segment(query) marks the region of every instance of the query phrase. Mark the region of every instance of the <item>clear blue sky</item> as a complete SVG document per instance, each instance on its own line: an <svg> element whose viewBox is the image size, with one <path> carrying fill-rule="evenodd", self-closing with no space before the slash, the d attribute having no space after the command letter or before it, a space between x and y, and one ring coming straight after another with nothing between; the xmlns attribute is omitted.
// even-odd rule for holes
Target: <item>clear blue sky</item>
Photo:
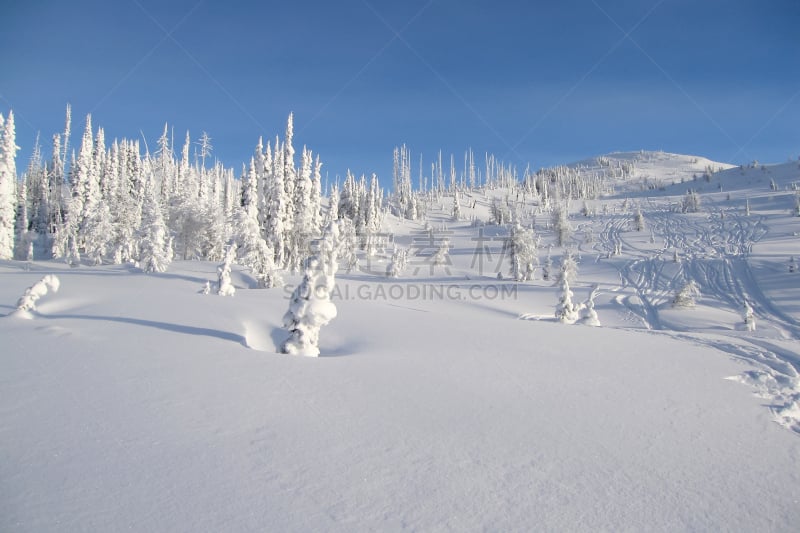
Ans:
<svg viewBox="0 0 800 533"><path fill-rule="evenodd" d="M331 178L350 168L357 173L377 172L386 184L390 179L393 146L406 142L416 160L421 152L429 162L439 149L462 158L465 147L491 152L518 166L548 166L616 150L658 149L703 155L717 160L781 162L800 155L800 3L796 0L580 0L507 2L483 0L367 0L262 2L194 0L76 0L72 1L10 0L4 3L0 47L0 111L15 110L22 170L38 130L49 154L51 134L62 130L65 103L73 106L73 143L79 138L85 114L91 111L95 124L104 126L107 138L145 136L152 145L167 121L181 144L187 128L195 140L204 129L211 135L215 156L230 167L248 161L260 134L270 139L283 131L288 112L295 112L296 145L306 144L319 153Z"/></svg>

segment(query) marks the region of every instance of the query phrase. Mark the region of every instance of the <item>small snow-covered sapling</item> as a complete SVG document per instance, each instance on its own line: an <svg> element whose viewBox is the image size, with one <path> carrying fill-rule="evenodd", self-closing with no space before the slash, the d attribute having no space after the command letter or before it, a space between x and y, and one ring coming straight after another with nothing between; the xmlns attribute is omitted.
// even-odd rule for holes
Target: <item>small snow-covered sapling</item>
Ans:
<svg viewBox="0 0 800 533"><path fill-rule="evenodd" d="M53 292L57 292L60 286L60 280L54 275L51 274L46 276L27 289L21 298L17 301L17 311L23 312L36 311L36 302L48 293L48 289Z"/></svg>

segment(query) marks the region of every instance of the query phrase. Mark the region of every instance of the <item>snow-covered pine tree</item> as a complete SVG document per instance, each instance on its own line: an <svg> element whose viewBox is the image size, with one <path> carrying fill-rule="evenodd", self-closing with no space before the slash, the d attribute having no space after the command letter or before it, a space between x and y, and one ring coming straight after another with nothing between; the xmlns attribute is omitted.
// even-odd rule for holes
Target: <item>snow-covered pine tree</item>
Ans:
<svg viewBox="0 0 800 533"><path fill-rule="evenodd" d="M579 308L572 301L573 293L570 289L569 283L566 278L562 278L560 286L561 286L561 290L559 298L559 302L556 307L555 316L558 321L567 324L573 324L579 319Z"/></svg>
<svg viewBox="0 0 800 533"><path fill-rule="evenodd" d="M15 226L15 249L14 258L18 260L25 260L30 241L28 229L29 219L28 215L27 186L26 181L24 180L19 183L19 191L17 195L16 217Z"/></svg>
<svg viewBox="0 0 800 533"><path fill-rule="evenodd" d="M565 279L570 283L574 284L577 280L578 274L578 263L574 251L570 248L564 249L559 272L559 281Z"/></svg>
<svg viewBox="0 0 800 533"><path fill-rule="evenodd" d="M25 246L30 243L36 241L46 244L48 229L48 185L46 171L42 161L41 148L38 134L37 134L29 164L23 178L26 189L26 208L28 208L28 229L30 233L28 241ZM23 258L28 252L24 251ZM19 252L19 241L17 251Z"/></svg>
<svg viewBox="0 0 800 533"><path fill-rule="evenodd" d="M533 279L535 268L538 264L538 256L535 237L532 230L523 227L517 222L511 229L509 237L506 243L508 249L510 264L510 274L515 281L527 281Z"/></svg>
<svg viewBox="0 0 800 533"><path fill-rule="evenodd" d="M743 318L746 330L751 332L756 330L756 319L754 311L747 301L745 301L743 307Z"/></svg>
<svg viewBox="0 0 800 533"><path fill-rule="evenodd" d="M691 213L698 212L700 208L700 197L697 192L692 190L688 190L686 195L684 196L682 204L682 213Z"/></svg>
<svg viewBox="0 0 800 533"><path fill-rule="evenodd" d="M285 235L283 240L285 261L284 267L293 271L300 268L303 257L303 251L299 248L294 226L296 210L295 203L295 191L298 181L298 173L294 163L295 150L293 146L293 113L289 113L280 162L282 166L284 191L284 217L283 222Z"/></svg>
<svg viewBox="0 0 800 533"><path fill-rule="evenodd" d="M379 235L382 223L381 217L380 200L380 191L377 176L373 173L368 189L363 175L359 188L359 194L364 198L359 203L360 207L357 219L356 226L357 231L362 240L364 248L368 257L374 256L378 252L379 244Z"/></svg>
<svg viewBox="0 0 800 533"><path fill-rule="evenodd" d="M338 209L339 203L339 195L338 186L334 184L331 189L328 199L329 206L327 215L325 219L326 220L326 224L331 222L339 220L339 213Z"/></svg>
<svg viewBox="0 0 800 533"><path fill-rule="evenodd" d="M314 226L314 217L311 197L313 188L313 157L311 152L304 146L301 153L301 165L296 177L296 182L294 188L294 212L292 216L292 231L288 237L290 243L291 255L293 259L290 268L295 271L300 265L301 259L309 255L309 245L312 238L316 237L317 230Z"/></svg>
<svg viewBox="0 0 800 533"><path fill-rule="evenodd" d="M144 195L144 181L141 173L142 165L140 160L138 144L131 141L123 140L118 147L117 153L118 161L117 165L118 171L117 185L114 190L115 199L111 202L114 206L114 235L111 255L113 263L134 262L139 255L137 235L141 224L142 214L142 202Z"/></svg>
<svg viewBox="0 0 800 533"><path fill-rule="evenodd" d="M98 202L89 218L87 219L85 239L85 251L87 256L92 260L95 265L100 265L110 249L109 248L113 246L114 232L113 222L109 199L102 199Z"/></svg>
<svg viewBox="0 0 800 533"><path fill-rule="evenodd" d="M14 235L16 200L16 167L15 160L18 148L15 141L15 127L13 111L9 111L8 116L5 121L0 113L0 259L12 259L14 254Z"/></svg>
<svg viewBox="0 0 800 533"><path fill-rule="evenodd" d="M640 208L638 206L634 214L634 226L637 231L643 231L645 228L645 221L644 216Z"/></svg>
<svg viewBox="0 0 800 533"><path fill-rule="evenodd" d="M226 252L223 264L218 267L218 275L217 294L221 296L234 296L236 290L231 279L231 269L237 253L237 247L236 243L232 243L228 248Z"/></svg>
<svg viewBox="0 0 800 533"><path fill-rule="evenodd" d="M20 313L27 313L36 310L36 304L39 299L47 294L49 290L54 293L58 291L60 286L60 281L58 277L52 274L45 276L33 285L29 287L18 301L16 311ZM23 314L20 316L26 316Z"/></svg>
<svg viewBox="0 0 800 533"><path fill-rule="evenodd" d="M45 246L52 258L64 257L65 251L61 248L57 248L57 244L62 244L63 240L59 234L59 230L64 222L63 217L64 212L63 199L65 179L61 148L61 136L57 133L53 138L52 156L45 169L46 175L46 202L48 212L46 229Z"/></svg>
<svg viewBox="0 0 800 533"><path fill-rule="evenodd" d="M560 204L553 210L552 221L557 245L562 246L567 245L573 233L573 230L568 217L568 209L566 204Z"/></svg>
<svg viewBox="0 0 800 533"><path fill-rule="evenodd" d="M544 281L549 281L553 269L552 252L552 243L547 248L547 255L544 263L543 268L542 276Z"/></svg>
<svg viewBox="0 0 800 533"><path fill-rule="evenodd" d="M318 155L315 158L312 176L312 186L310 198L310 206L313 232L316 236L323 226L323 220L321 210L321 201L322 193L321 172L322 164Z"/></svg>
<svg viewBox="0 0 800 533"><path fill-rule="evenodd" d="M205 162L206 158L210 156L213 150L211 139L207 132L202 131L198 144L200 150L198 155L200 159L200 168L205 170Z"/></svg>
<svg viewBox="0 0 800 533"><path fill-rule="evenodd" d="M395 211L396 215L402 218L412 219L416 219L416 211L415 206L412 213L412 195L410 153L406 146L402 145L401 147L396 147L394 151L394 155L393 178ZM343 189L343 197L346 193Z"/></svg>
<svg viewBox="0 0 800 533"><path fill-rule="evenodd" d="M450 244L449 239L442 239L438 248L432 256L431 259L431 272L433 272L433 266L445 266L446 271L448 266L452 264L449 253L450 249Z"/></svg>
<svg viewBox="0 0 800 533"><path fill-rule="evenodd" d="M167 229L162 213L152 175L146 178L144 187L138 250L140 254L139 261L141 268L146 272L165 272L171 262L172 256L171 240L168 236Z"/></svg>
<svg viewBox="0 0 800 533"><path fill-rule="evenodd" d="M401 276L407 267L408 263L408 249L402 248L396 246L393 251L391 261L387 267L387 276L393 278Z"/></svg>
<svg viewBox="0 0 800 533"><path fill-rule="evenodd" d="M284 325L289 331L290 336L281 347L281 353L314 357L319 356L319 332L321 327L329 323L337 314L336 306L331 301L331 294L335 287L335 274L338 268L338 222L331 222L328 226L321 242L319 253L309 258L306 262L304 277L292 294L288 311L284 316Z"/></svg>
<svg viewBox="0 0 800 533"><path fill-rule="evenodd" d="M454 221L460 221L461 216L460 200L459 193L456 189L454 192L453 202L452 219Z"/></svg>
<svg viewBox="0 0 800 533"><path fill-rule="evenodd" d="M581 315L580 323L585 325L597 327L601 325L596 310L595 312L594 300L598 293L598 286L595 285L588 298L581 306Z"/></svg>
<svg viewBox="0 0 800 533"><path fill-rule="evenodd" d="M77 237L78 250L81 254L86 253L88 249L101 247L101 245L89 241L97 234L92 227L96 219L96 210L101 201L100 193L98 159L95 155L98 149L92 131L91 115L87 115L84 134L78 157L76 170L74 178L74 188L80 196L80 212L78 216ZM103 138L98 129L98 138Z"/></svg>
<svg viewBox="0 0 800 533"><path fill-rule="evenodd" d="M257 183L255 171L255 162L251 159L250 171L243 183L242 196L242 205L237 211L235 218L235 232L234 239L237 245L239 262L251 270L261 288L270 288L281 282L274 261L274 253L262 236L259 228L256 191Z"/></svg>
<svg viewBox="0 0 800 533"><path fill-rule="evenodd" d="M99 127L93 144L90 187L89 196L85 205L86 212L84 234L86 254L97 264L101 263L112 234L111 219L111 213L109 204L108 191L110 185L109 180L113 178L108 173L104 129Z"/></svg>
<svg viewBox="0 0 800 533"><path fill-rule="evenodd" d="M346 218L338 220L341 247L340 248L340 253L344 259L346 271L348 274L359 268L358 245L359 236L356 233L354 224L351 220Z"/></svg>
<svg viewBox="0 0 800 533"><path fill-rule="evenodd" d="M341 192L339 196L338 213L340 218L347 218L355 222L358 216L359 210L359 198L358 189L355 177L348 168Z"/></svg>
<svg viewBox="0 0 800 533"><path fill-rule="evenodd" d="M266 242L274 252L274 260L277 267L284 267L286 262L285 251L286 247L285 242L286 233L285 226L285 191L283 179L282 153L279 149L277 138L274 156L271 160L272 169L266 173L269 179L265 179L264 185L265 225L264 234ZM267 148L268 154L270 148L268 143Z"/></svg>
<svg viewBox="0 0 800 533"><path fill-rule="evenodd" d="M213 169L208 191L208 197L205 203L205 211L203 215L203 231L201 241L201 250L204 257L211 261L220 261L224 256L226 242L233 231L233 214L229 217L226 213L225 200L225 191L229 182L233 180L232 172L223 168L219 163ZM256 221L260 215L256 210Z"/></svg>
<svg viewBox="0 0 800 533"><path fill-rule="evenodd" d="M240 206L249 214L257 216L258 210L258 179L255 158L251 157L247 173L243 177L241 181L241 197Z"/></svg>
<svg viewBox="0 0 800 533"><path fill-rule="evenodd" d="M499 225L503 225L511 221L511 213L505 202L495 199L490 207L491 223Z"/></svg>
<svg viewBox="0 0 800 533"><path fill-rule="evenodd" d="M696 298L700 296L700 292L697 284L693 281L688 281L680 286L675 293L672 303L673 307L682 308L693 308L696 304Z"/></svg>

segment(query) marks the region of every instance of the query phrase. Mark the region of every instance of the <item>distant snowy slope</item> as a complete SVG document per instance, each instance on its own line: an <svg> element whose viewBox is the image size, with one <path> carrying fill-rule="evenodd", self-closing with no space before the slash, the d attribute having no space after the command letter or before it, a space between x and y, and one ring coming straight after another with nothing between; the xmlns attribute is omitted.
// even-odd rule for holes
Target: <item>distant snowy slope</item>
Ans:
<svg viewBox="0 0 800 533"><path fill-rule="evenodd" d="M669 153L658 151L642 151L635 152L615 152L565 165L587 176L596 176L606 179L616 192L621 194L649 190L658 190L677 183L691 182L707 172L716 172L734 167L730 164L712 161L704 157Z"/></svg>

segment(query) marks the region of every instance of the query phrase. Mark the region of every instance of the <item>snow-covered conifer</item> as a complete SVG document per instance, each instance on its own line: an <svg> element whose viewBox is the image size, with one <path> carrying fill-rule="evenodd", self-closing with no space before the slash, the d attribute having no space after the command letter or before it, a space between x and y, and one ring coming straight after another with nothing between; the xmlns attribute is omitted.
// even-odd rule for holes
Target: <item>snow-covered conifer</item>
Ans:
<svg viewBox="0 0 800 533"><path fill-rule="evenodd" d="M452 216L453 221L456 221L460 220L461 216L460 200L458 191L456 190L454 193L453 205Z"/></svg>
<svg viewBox="0 0 800 533"><path fill-rule="evenodd" d="M255 159L251 157L248 171L242 179L241 198L240 206L250 214L257 214L258 208L258 180Z"/></svg>
<svg viewBox="0 0 800 533"><path fill-rule="evenodd" d="M164 272L172 261L172 247L157 196L152 176L146 178L143 194L143 200L141 218L139 249L140 253L139 262L142 269L146 272Z"/></svg>
<svg viewBox="0 0 800 533"><path fill-rule="evenodd" d="M28 245L31 241L28 230L29 219L28 215L27 188L27 183L23 180L19 186L19 192L17 200L15 230L15 253L14 255L17 260L24 260L28 249Z"/></svg>
<svg viewBox="0 0 800 533"><path fill-rule="evenodd" d="M641 210L638 206L634 214L634 226L637 231L643 231L645 228L645 220Z"/></svg>
<svg viewBox="0 0 800 533"><path fill-rule="evenodd" d="M572 301L573 293L570 289L569 283L566 278L562 278L561 285L561 290L559 298L559 302L556 308L555 315L556 319L563 323L569 324L573 324L579 319L579 308Z"/></svg>
<svg viewBox="0 0 800 533"><path fill-rule="evenodd" d="M682 308L693 308L696 304L696 298L700 296L699 288L694 281L688 281L681 285L676 292L672 302L673 307Z"/></svg>
<svg viewBox="0 0 800 533"><path fill-rule="evenodd" d="M523 227L517 222L511 229L509 238L506 242L511 266L510 271L512 278L516 281L525 281L533 279L535 268L538 262L536 243L532 230Z"/></svg>
<svg viewBox="0 0 800 533"><path fill-rule="evenodd" d="M450 243L448 239L443 239L440 243L438 248L431 258L431 262L433 266L447 266L452 264L449 253L450 249Z"/></svg>
<svg viewBox="0 0 800 533"><path fill-rule="evenodd" d="M233 296L235 293L235 288L231 280L231 269L237 253L237 247L235 243L232 243L226 252L225 258L223 264L218 267L218 286L217 294L221 296Z"/></svg>
<svg viewBox="0 0 800 533"><path fill-rule="evenodd" d="M348 274L359 268L358 243L359 238L355 231L355 227L351 220L347 219L339 219L339 229L341 246L340 251L345 263L345 269Z"/></svg>
<svg viewBox="0 0 800 533"><path fill-rule="evenodd" d="M746 330L751 332L756 330L756 319L754 311L747 301L745 301L743 307L743 318Z"/></svg>
<svg viewBox="0 0 800 533"><path fill-rule="evenodd" d="M17 311L21 313L25 313L36 310L36 304L39 299L48 293L48 289L53 292L57 292L60 286L60 282L57 276L51 274L46 276L27 289L21 298L17 301Z"/></svg>
<svg viewBox="0 0 800 533"><path fill-rule="evenodd" d="M16 201L16 167L15 160L18 147L15 141L15 127L13 111L9 111L8 116L4 121L0 114L0 259L12 259L14 254L14 236Z"/></svg>
<svg viewBox="0 0 800 533"><path fill-rule="evenodd" d="M699 194L695 191L689 190L683 199L682 208L682 212L687 213L691 213L698 212L700 208L700 199Z"/></svg>
<svg viewBox="0 0 800 533"><path fill-rule="evenodd" d="M340 218L347 218L355 222L359 212L359 198L358 189L355 177L348 169L342 189L339 195L339 201L337 210Z"/></svg>
<svg viewBox="0 0 800 533"><path fill-rule="evenodd" d="M490 208L491 222L498 225L503 225L511 221L511 213L505 202L495 199Z"/></svg>
<svg viewBox="0 0 800 533"><path fill-rule="evenodd" d="M391 259L391 261L387 267L387 276L394 278L401 276L407 267L408 263L408 250L400 247L395 247Z"/></svg>
<svg viewBox="0 0 800 533"><path fill-rule="evenodd" d="M339 193L338 188L335 184L331 189L328 201L329 205L328 212L326 219L327 223L338 220L339 218L339 213L338 209L339 205Z"/></svg>
<svg viewBox="0 0 800 533"><path fill-rule="evenodd" d="M321 327L329 323L337 314L336 306L331 301L331 294L335 286L335 274L338 267L338 253L337 249L338 235L338 224L331 221L320 244L320 252L307 260L303 279L292 295L289 308L284 317L284 325L289 331L290 335L281 348L282 353L315 357L319 355L319 332Z"/></svg>
<svg viewBox="0 0 800 533"><path fill-rule="evenodd" d="M548 245L547 251L547 255L543 267L542 276L544 281L549 281L553 269L552 252L552 245Z"/></svg>
<svg viewBox="0 0 800 533"><path fill-rule="evenodd" d="M395 209L398 217L415 220L417 215L416 210L416 205L412 206L411 163L411 156L410 152L404 144L403 146L395 148L394 153L393 180Z"/></svg>
<svg viewBox="0 0 800 533"><path fill-rule="evenodd" d="M572 226L570 224L568 216L568 210L566 204L555 207L552 217L552 222L555 234L557 246L562 246L566 245L571 237L573 232Z"/></svg>
<svg viewBox="0 0 800 533"><path fill-rule="evenodd" d="M591 292L588 298L581 306L581 315L580 323L585 325L597 327L601 325L600 321L594 306L594 300L598 293L598 288L596 285Z"/></svg>
<svg viewBox="0 0 800 533"><path fill-rule="evenodd" d="M239 263L250 269L260 288L270 288L280 284L281 280L274 262L274 252L262 236L258 224L256 208L252 205L250 209L240 208L236 214L234 239L238 247Z"/></svg>
<svg viewBox="0 0 800 533"><path fill-rule="evenodd" d="M565 279L570 283L574 284L577 280L578 274L578 263L573 250L571 249L565 249L561 261L559 273L559 281Z"/></svg>
<svg viewBox="0 0 800 533"><path fill-rule="evenodd" d="M85 251L87 256L92 260L95 265L101 264L108 251L113 238L114 230L109 203L101 200L95 208L92 214L87 220L87 231L85 235Z"/></svg>
<svg viewBox="0 0 800 533"><path fill-rule="evenodd" d="M321 180L321 172L322 164L318 155L317 155L314 162L312 177L312 186L309 205L310 205L311 216L313 232L316 236L322 227L323 222L322 218L321 207L322 185Z"/></svg>

